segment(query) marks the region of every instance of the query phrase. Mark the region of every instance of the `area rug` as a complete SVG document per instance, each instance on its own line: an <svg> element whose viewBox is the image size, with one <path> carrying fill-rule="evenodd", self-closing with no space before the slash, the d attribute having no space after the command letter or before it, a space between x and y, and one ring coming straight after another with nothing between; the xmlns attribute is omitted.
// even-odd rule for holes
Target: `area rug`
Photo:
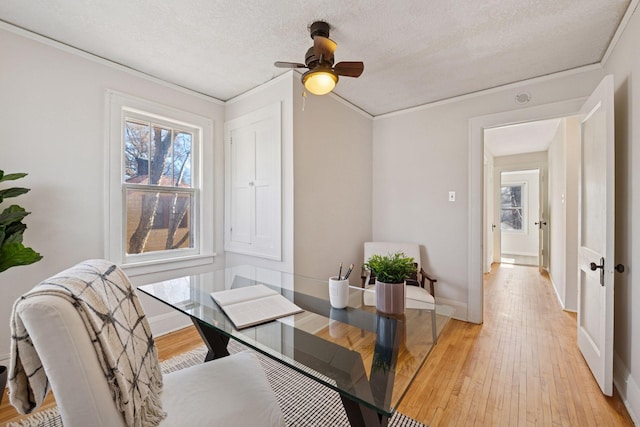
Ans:
<svg viewBox="0 0 640 427"><path fill-rule="evenodd" d="M305 376L258 353L259 358L282 409L287 426L314 427L349 427L349 423L338 393ZM6 427L64 427L56 407L35 414L17 423L8 423ZM207 352L204 346L160 363L163 373L171 372L191 366L202 363ZM396 411L389 423L390 427L426 427L425 425ZM246 349L235 342L229 342L229 351L234 352Z"/></svg>

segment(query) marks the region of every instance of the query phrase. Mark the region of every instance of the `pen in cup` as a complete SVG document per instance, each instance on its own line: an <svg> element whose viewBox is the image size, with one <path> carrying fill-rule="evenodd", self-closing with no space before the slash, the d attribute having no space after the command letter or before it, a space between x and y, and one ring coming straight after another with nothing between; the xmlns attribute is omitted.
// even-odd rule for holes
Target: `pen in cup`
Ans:
<svg viewBox="0 0 640 427"><path fill-rule="evenodd" d="M352 271L354 267L354 264L350 264L349 268L347 272L344 277L344 280L348 279L348 278Z"/></svg>

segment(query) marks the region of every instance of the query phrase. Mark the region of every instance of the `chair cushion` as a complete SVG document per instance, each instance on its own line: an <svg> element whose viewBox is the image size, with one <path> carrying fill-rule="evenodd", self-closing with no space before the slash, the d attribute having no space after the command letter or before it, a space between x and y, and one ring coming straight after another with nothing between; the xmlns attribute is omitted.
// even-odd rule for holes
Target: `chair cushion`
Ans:
<svg viewBox="0 0 640 427"><path fill-rule="evenodd" d="M284 419L278 402L257 357L249 352L242 352L164 375L163 407L168 416L160 426L201 426L212 425L224 427L284 426Z"/></svg>
<svg viewBox="0 0 640 427"><path fill-rule="evenodd" d="M433 304L435 303L435 299L428 291L421 287L417 286L406 286L406 294L407 308L425 308L423 303Z"/></svg>
<svg viewBox="0 0 640 427"><path fill-rule="evenodd" d="M58 298L39 296L27 300L20 307L22 317L38 352L52 386L65 427L78 426L125 427L124 420L115 405L87 331L76 311L68 301ZM164 387L162 395L163 409L168 415L160 426L284 426L284 421L279 405L257 358L252 353L244 352L167 374L163 376Z"/></svg>

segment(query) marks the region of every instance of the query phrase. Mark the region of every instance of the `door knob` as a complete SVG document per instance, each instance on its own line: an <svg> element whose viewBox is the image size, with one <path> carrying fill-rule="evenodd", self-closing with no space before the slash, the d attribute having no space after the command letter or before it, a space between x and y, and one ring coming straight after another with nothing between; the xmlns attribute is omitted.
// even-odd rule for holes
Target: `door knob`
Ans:
<svg viewBox="0 0 640 427"><path fill-rule="evenodd" d="M595 271L598 269L602 269L604 268L604 264L598 265L592 261L590 264L590 270Z"/></svg>
<svg viewBox="0 0 640 427"><path fill-rule="evenodd" d="M603 256L600 260L600 264L599 265L593 262L590 263L590 270L595 271L600 268L600 282L601 286L604 286L604 260Z"/></svg>

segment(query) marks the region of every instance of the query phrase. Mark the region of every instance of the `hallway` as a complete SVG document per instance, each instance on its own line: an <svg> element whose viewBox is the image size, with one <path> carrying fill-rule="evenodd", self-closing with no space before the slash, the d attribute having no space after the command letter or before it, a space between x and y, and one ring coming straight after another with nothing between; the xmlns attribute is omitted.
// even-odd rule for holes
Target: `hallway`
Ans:
<svg viewBox="0 0 640 427"><path fill-rule="evenodd" d="M548 276L538 273L538 268L505 264L494 264L492 270L484 279L484 325L477 325L453 320L448 325L398 410L430 426L552 426L633 426L632 422L617 393L611 398L604 397L576 346L576 316L561 309Z"/></svg>

